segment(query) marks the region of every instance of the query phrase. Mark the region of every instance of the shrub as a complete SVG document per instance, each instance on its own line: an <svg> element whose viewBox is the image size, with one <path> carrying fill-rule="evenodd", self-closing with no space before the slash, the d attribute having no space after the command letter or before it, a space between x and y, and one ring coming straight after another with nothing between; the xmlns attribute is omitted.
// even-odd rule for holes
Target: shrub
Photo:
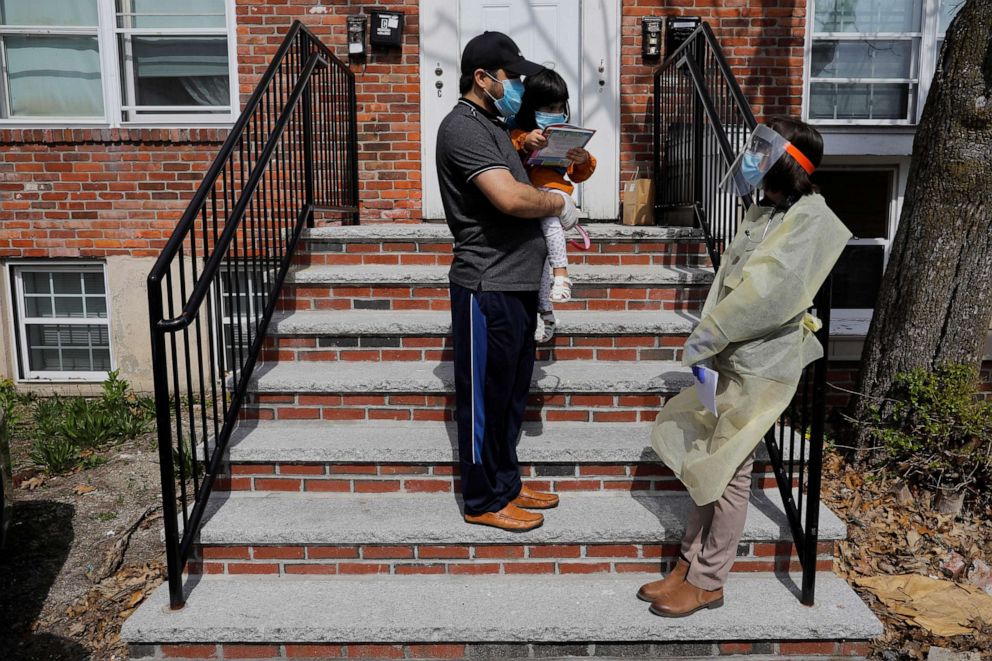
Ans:
<svg viewBox="0 0 992 661"><path fill-rule="evenodd" d="M964 490L979 497L989 497L989 489L992 485L992 403L975 400L979 374L974 367L958 364L946 364L932 371L920 369L898 374L894 381L891 400L870 408L871 419L867 421L872 438L883 450L887 459L895 463L901 473L914 483L932 490L957 491Z"/></svg>
<svg viewBox="0 0 992 661"><path fill-rule="evenodd" d="M35 440L30 453L31 460L37 464L45 467L50 474L54 474L66 472L75 467L78 457L78 450L72 441L60 436L49 437L45 436Z"/></svg>
<svg viewBox="0 0 992 661"><path fill-rule="evenodd" d="M58 431L62 437L72 442L79 448L96 448L120 436L118 425L111 411L105 406L101 400L89 400L80 397L66 400L59 423Z"/></svg>

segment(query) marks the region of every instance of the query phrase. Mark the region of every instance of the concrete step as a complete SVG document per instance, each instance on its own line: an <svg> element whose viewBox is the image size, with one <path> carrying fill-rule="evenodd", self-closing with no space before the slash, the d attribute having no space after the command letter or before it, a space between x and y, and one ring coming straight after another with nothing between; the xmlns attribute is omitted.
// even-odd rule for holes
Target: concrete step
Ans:
<svg viewBox="0 0 992 661"><path fill-rule="evenodd" d="M382 421L372 425L365 422L297 421L246 421L235 432L228 449L229 468L218 480L216 488L240 491L304 491L307 481L311 488L354 492L368 490L420 493L457 492L457 435L453 423L422 422L416 424ZM682 491L684 486L660 461L649 443L650 423L603 423L595 425L565 422L548 424L526 423L517 450L523 477L532 487L556 492L612 490L655 491ZM757 448L753 482L756 488L772 488L776 485L764 443Z"/></svg>
<svg viewBox="0 0 992 661"><path fill-rule="evenodd" d="M334 266L319 265L296 268L289 273L280 307L284 310L359 309L397 310L404 309L449 309L448 268L444 266ZM555 307L561 310L700 310L713 277L712 269L689 266L630 266L619 269L614 266L576 265L569 270L573 283L573 300Z"/></svg>
<svg viewBox="0 0 992 661"><path fill-rule="evenodd" d="M657 578L657 574L578 576L500 576L322 577L293 580L277 577L202 576L191 582L190 598L183 610L169 611L166 585L160 586L124 625L121 636L129 643L131 659L170 657L227 658L354 657L377 658L480 658L593 656L654 658L748 654L806 658L867 655L868 640L882 633L881 624L847 584L829 572L817 575L817 603L812 609L799 604L795 576L763 573L731 576L726 589L726 606L681 619L655 618L634 595L641 583Z"/></svg>
<svg viewBox="0 0 992 661"><path fill-rule="evenodd" d="M545 512L545 525L524 535L463 522L458 500L450 495L364 494L300 493L216 493L209 501L198 540L203 566L208 573L389 573L593 573L656 570L675 561L690 501L686 494L564 493L559 507ZM792 553L791 534L778 491L754 491L746 525L736 559L735 571L789 570ZM846 538L846 526L822 504L820 508L820 569L832 568L833 542Z"/></svg>
<svg viewBox="0 0 992 661"><path fill-rule="evenodd" d="M450 313L445 311L322 310L281 313L274 316L262 355L264 361L408 361L453 360ZM684 341L699 317L688 311L635 311L597 312L569 310L557 313L558 321L556 335L550 343L538 345L537 360L611 360L624 361L657 360L681 361Z"/></svg>
<svg viewBox="0 0 992 661"><path fill-rule="evenodd" d="M454 401L453 364L446 362L373 362L281 362L259 366L250 385L251 400L246 406L246 415L260 419L391 420L451 420ZM526 418L530 420L589 422L629 422L653 420L666 397L692 384L691 371L674 362L658 361L619 362L569 360L552 363L538 363L535 368Z"/></svg>
<svg viewBox="0 0 992 661"><path fill-rule="evenodd" d="M452 236L445 224L389 224L352 227L325 227L308 230L302 243L302 251L297 256L297 263L349 265L367 264L446 265L451 262ZM613 224L594 223L585 225L592 239L590 251L569 250L570 263L577 264L624 266L651 265L709 265L709 259L700 230L689 228L650 227L631 227Z"/></svg>

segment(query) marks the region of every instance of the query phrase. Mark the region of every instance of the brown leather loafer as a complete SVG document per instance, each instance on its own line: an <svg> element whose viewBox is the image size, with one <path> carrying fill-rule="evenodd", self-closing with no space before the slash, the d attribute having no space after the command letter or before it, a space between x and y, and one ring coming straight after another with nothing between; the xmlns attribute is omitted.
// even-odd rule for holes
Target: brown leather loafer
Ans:
<svg viewBox="0 0 992 661"><path fill-rule="evenodd" d="M559 497L554 494L535 491L526 486L522 486L520 493L511 503L519 508L534 509L548 509L556 507L559 503Z"/></svg>
<svg viewBox="0 0 992 661"><path fill-rule="evenodd" d="M529 512L509 504L501 510L477 515L464 514L464 519L468 524L485 525L512 532L525 532L541 526L545 520L542 515Z"/></svg>
<svg viewBox="0 0 992 661"><path fill-rule="evenodd" d="M640 600L651 603L661 600L685 581L690 565L689 563L680 557L677 561L675 567L662 579L643 585L637 594L637 596Z"/></svg>
<svg viewBox="0 0 992 661"><path fill-rule="evenodd" d="M686 617L702 609L715 609L724 605L724 596L722 588L712 591L704 590L693 585L689 581L684 581L662 599L652 604L650 608L650 612L661 617L674 618Z"/></svg>

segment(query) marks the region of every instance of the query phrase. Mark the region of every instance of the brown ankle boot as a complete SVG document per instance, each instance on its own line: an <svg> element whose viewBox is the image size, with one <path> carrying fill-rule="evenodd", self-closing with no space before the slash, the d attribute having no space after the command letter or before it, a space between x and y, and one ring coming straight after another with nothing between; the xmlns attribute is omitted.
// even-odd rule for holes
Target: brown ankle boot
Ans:
<svg viewBox="0 0 992 661"><path fill-rule="evenodd" d="M669 593L685 581L690 566L689 562L679 557L674 568L662 579L643 585L637 594L638 599L646 602L653 603L663 598Z"/></svg>
<svg viewBox="0 0 992 661"><path fill-rule="evenodd" d="M693 585L689 581L685 581L660 600L651 605L650 610L653 614L664 617L673 618L685 617L702 609L714 609L723 606L724 602L723 588L712 591L704 590Z"/></svg>

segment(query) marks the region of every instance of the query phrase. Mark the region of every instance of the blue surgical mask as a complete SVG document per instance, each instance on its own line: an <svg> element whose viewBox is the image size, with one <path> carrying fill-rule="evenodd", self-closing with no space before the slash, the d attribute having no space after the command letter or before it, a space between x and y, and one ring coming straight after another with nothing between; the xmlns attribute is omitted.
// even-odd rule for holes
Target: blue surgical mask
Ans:
<svg viewBox="0 0 992 661"><path fill-rule="evenodd" d="M567 122L568 118L567 114L563 113L548 113L539 111L535 111L535 122L538 128L542 130L546 129L549 126L556 124L563 124Z"/></svg>
<svg viewBox="0 0 992 661"><path fill-rule="evenodd" d="M503 85L503 98L497 99L486 91L486 93L494 103L498 112L506 119L514 117L520 110L524 88L523 82L518 79L514 79L500 80L488 73L489 77Z"/></svg>
<svg viewBox="0 0 992 661"><path fill-rule="evenodd" d="M762 155L752 152L746 152L742 158L740 166L740 174L752 187L758 188L766 173L761 169Z"/></svg>

